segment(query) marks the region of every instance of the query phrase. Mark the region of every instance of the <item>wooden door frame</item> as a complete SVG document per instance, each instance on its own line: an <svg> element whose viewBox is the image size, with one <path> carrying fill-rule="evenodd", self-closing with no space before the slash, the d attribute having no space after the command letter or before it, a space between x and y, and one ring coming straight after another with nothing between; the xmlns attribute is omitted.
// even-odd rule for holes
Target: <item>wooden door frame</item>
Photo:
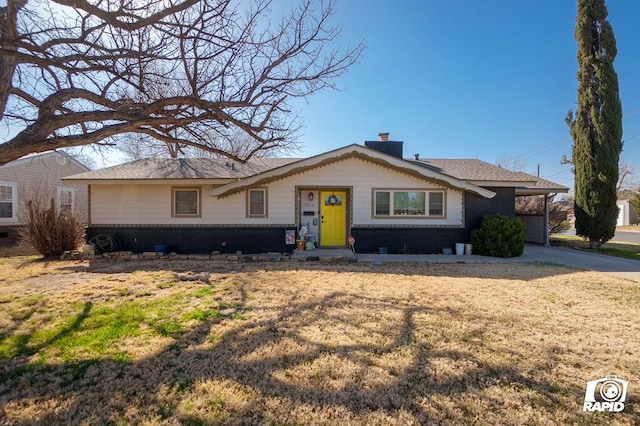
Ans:
<svg viewBox="0 0 640 426"><path fill-rule="evenodd" d="M314 185L301 185L295 187L296 200L295 205L295 223L296 229L300 229L301 218L300 220L301 212L302 200L305 192L313 191L317 191L319 199L321 192L341 191L345 192L345 199L346 203L345 210L345 238L344 247L347 247L347 239L351 233L350 231L353 225L353 186ZM321 240L321 230L320 205L318 202L318 211L316 212L319 222L318 245Z"/></svg>

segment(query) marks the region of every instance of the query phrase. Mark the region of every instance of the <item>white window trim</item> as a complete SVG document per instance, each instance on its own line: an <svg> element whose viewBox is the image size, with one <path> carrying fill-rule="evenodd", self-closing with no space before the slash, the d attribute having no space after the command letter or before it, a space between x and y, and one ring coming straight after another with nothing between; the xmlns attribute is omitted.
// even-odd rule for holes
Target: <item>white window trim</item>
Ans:
<svg viewBox="0 0 640 426"><path fill-rule="evenodd" d="M76 201L76 188L67 187L63 186L59 186L58 188L57 186L57 203L58 209L62 208L61 200L62 202L62 192L70 192L71 194L71 211L75 211Z"/></svg>
<svg viewBox="0 0 640 426"><path fill-rule="evenodd" d="M386 219L390 218L399 219L442 219L446 218L446 191L438 189L406 189L402 188L394 189L374 188L372 195L372 217L376 219ZM425 215L394 214L394 192L420 192L424 193L425 205ZM432 193L440 193L443 195L442 210L442 215L429 215L429 195ZM376 214L376 193L389 193L389 215Z"/></svg>
<svg viewBox="0 0 640 426"><path fill-rule="evenodd" d="M12 218L4 218L0 217L0 223L12 223L17 222L17 211L18 203L17 201L18 197L17 190L17 184L14 182L8 182L0 181L0 186L7 186L12 188Z"/></svg>
<svg viewBox="0 0 640 426"><path fill-rule="evenodd" d="M201 187L172 187L171 194L171 216L174 218L200 218L201 214L202 206L201 207L202 200ZM197 194L197 199L196 206L197 212L194 214L182 214L176 213L176 191L195 191Z"/></svg>

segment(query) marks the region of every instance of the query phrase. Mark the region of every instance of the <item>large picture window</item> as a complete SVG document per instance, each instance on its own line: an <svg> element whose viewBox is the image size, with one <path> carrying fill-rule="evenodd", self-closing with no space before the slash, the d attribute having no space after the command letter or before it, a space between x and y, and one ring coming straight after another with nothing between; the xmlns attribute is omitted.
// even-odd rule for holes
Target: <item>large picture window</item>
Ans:
<svg viewBox="0 0 640 426"><path fill-rule="evenodd" d="M267 217L267 192L266 188L248 189L247 202L248 206L247 217Z"/></svg>
<svg viewBox="0 0 640 426"><path fill-rule="evenodd" d="M201 217L200 206L201 192L200 188L172 188L172 217Z"/></svg>
<svg viewBox="0 0 640 426"><path fill-rule="evenodd" d="M413 190L374 190L374 217L444 217L444 191Z"/></svg>
<svg viewBox="0 0 640 426"><path fill-rule="evenodd" d="M13 184L4 183L0 183L0 221L10 221L15 219L16 210L15 206L16 202L16 186Z"/></svg>

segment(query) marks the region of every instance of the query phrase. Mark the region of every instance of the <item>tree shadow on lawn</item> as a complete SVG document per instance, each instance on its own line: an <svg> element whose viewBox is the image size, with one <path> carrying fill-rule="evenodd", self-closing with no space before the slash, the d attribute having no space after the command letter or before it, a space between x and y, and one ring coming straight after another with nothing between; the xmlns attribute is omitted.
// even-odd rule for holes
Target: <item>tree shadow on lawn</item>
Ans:
<svg viewBox="0 0 640 426"><path fill-rule="evenodd" d="M151 272L165 270L180 272L190 271L195 272L229 273L240 272L249 273L259 271L311 271L354 272L414 276L459 277L529 281L573 273L580 270L561 265L546 263L517 263L477 264L395 263L374 264L366 263L330 263L308 262L274 262L200 261L188 260L184 261L163 259L162 260L115 262L96 260L90 262L86 271L96 273L122 273L138 271Z"/></svg>
<svg viewBox="0 0 640 426"><path fill-rule="evenodd" d="M27 357L32 355L66 336L76 332L80 327L83 321L88 317L93 305L90 301L84 303L82 311L76 316L71 323L63 325L56 334L39 343L33 344L31 342L32 334L22 334L16 346L16 356L21 357ZM12 335L24 323L33 315L34 310L28 310L25 315L10 328L0 334L0 344ZM3 382L2 378L0 378L0 382Z"/></svg>
<svg viewBox="0 0 640 426"><path fill-rule="evenodd" d="M200 424L227 422L235 424L329 422L367 423L371 421L461 424L471 422L496 423L507 409L512 417L532 421L562 417L567 407L580 411L584 390L581 384L556 382L552 377L532 378L531 370L525 371L519 364L527 354L523 352L510 362L483 359L485 334L478 330L468 337L475 342L466 347L448 346L442 338L442 324L433 318L472 323L487 321L452 309L432 308L392 299L365 297L336 292L305 302L295 293L282 303L271 306L266 299L264 309L275 312L269 319L239 321L225 316L203 322L151 356L128 363L105 359L46 365L27 364L25 360L2 366L0 384L0 414L9 419L9 410L28 401L64 401L58 408L44 405L30 422L53 424L85 423L96 424L143 421ZM587 423L603 421L601 417L568 413L568 420ZM541 355L539 369L546 369L554 353ZM210 339L222 326L231 326L213 344ZM631 408L623 414L631 422L640 420ZM185 401L203 397L204 404L190 407ZM363 313L352 314L350 307L358 305ZM208 388L206 383L219 383L224 388ZM236 399L224 391L237 392Z"/></svg>

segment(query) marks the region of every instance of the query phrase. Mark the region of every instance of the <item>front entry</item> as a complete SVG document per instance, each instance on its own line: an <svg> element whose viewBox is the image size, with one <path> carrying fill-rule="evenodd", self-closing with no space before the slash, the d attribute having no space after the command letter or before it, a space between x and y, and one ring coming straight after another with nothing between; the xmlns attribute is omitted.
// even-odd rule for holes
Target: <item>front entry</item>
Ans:
<svg viewBox="0 0 640 426"><path fill-rule="evenodd" d="M322 191L320 194L320 242L321 246L338 246L342 247L346 245L346 192L342 191L333 191L329 192Z"/></svg>

